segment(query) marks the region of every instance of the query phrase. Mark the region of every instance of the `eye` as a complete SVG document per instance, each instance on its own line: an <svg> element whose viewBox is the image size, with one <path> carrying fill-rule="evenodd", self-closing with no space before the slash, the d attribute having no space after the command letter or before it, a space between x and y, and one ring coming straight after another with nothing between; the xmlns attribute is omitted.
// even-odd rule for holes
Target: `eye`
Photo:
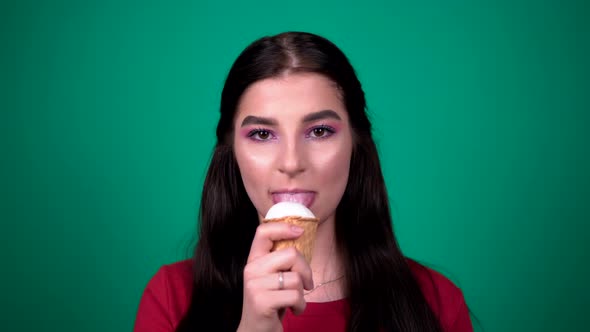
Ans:
<svg viewBox="0 0 590 332"><path fill-rule="evenodd" d="M270 137L270 133L267 131L260 131L256 133L257 138L262 139L260 140L265 140L269 138Z"/></svg>
<svg viewBox="0 0 590 332"><path fill-rule="evenodd" d="M327 132L328 131L324 128L315 128L314 130L313 128L312 135L315 137L323 137Z"/></svg>
<svg viewBox="0 0 590 332"><path fill-rule="evenodd" d="M335 131L334 129L328 126L323 125L321 126L315 127L310 130L307 136L311 138L326 138L332 135Z"/></svg>
<svg viewBox="0 0 590 332"><path fill-rule="evenodd" d="M259 141L265 141L271 139L272 139L273 136L271 132L267 130L263 129L255 129L251 131L250 131L248 135L248 137L254 140Z"/></svg>

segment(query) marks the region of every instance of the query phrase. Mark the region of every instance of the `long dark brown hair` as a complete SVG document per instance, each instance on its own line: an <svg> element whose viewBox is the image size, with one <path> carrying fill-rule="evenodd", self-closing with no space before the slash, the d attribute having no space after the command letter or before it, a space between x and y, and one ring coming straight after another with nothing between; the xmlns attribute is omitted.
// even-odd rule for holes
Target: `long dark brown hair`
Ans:
<svg viewBox="0 0 590 332"><path fill-rule="evenodd" d="M420 287L398 245L393 232L387 194L376 147L371 134L371 124L367 116L364 92L352 66L341 50L325 38L313 34L298 32L289 32L256 40L240 54L230 70L221 97L221 113L216 132L217 141L205 181L201 200L199 239L193 255L194 286L190 308L177 328L177 332L183 332L212 329L216 331L236 331L241 317L243 290L243 272L253 237L259 222L257 213L244 188L233 149L233 124L239 100L247 87L259 80L297 72L309 72L324 75L337 84L350 120L354 139L348 183L342 199L337 208L335 229L337 246L342 254L346 278L346 291L351 308L347 331L442 331L440 323L421 292Z"/></svg>

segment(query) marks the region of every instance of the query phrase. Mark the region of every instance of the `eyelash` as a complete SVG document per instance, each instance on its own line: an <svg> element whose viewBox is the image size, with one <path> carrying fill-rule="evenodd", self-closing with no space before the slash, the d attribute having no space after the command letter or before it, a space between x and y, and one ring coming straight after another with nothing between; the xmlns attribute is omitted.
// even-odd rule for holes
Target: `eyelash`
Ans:
<svg viewBox="0 0 590 332"><path fill-rule="evenodd" d="M324 139L331 136L335 133L336 130L332 127L325 125L320 125L310 129L305 136L314 139ZM326 131L326 134L320 137L314 137L310 135L316 130L319 130L317 129L321 129Z"/></svg>
<svg viewBox="0 0 590 332"><path fill-rule="evenodd" d="M247 137L255 141L265 141L270 139L261 139L254 136L261 133L267 133L273 137L274 137L274 133L273 135L272 131L262 128L258 128L251 130L247 135Z"/></svg>
<svg viewBox="0 0 590 332"><path fill-rule="evenodd" d="M324 139L333 135L336 131L334 128L326 125L320 125L314 127L307 131L306 138L315 139ZM247 137L255 141L265 141L270 140L276 138L273 132L267 129L261 128L256 128L247 133ZM320 129L324 130L328 133L320 137L313 137L312 134L314 131ZM272 137L265 139L258 138L255 136L261 133L267 133Z"/></svg>

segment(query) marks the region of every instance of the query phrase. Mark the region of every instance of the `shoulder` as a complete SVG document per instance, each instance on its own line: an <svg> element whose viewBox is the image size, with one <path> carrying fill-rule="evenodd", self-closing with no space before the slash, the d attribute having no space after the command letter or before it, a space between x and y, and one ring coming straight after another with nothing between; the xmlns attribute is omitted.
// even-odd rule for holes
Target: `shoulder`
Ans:
<svg viewBox="0 0 590 332"><path fill-rule="evenodd" d="M192 285L193 277L193 260L188 259L165 265L163 265L153 278L160 277L168 279L171 284L176 285L184 285L188 286Z"/></svg>
<svg viewBox="0 0 590 332"><path fill-rule="evenodd" d="M450 280L442 274L411 259L407 259L408 264L418 283L428 303L432 309L439 318L445 330L450 331L467 331L464 329L457 329L457 325L470 325L469 312L464 299L463 292Z"/></svg>
<svg viewBox="0 0 590 332"><path fill-rule="evenodd" d="M157 287L160 292L165 292L171 307L171 309L183 311L188 308L193 286L193 260L185 260L161 266L150 282L152 286Z"/></svg>
<svg viewBox="0 0 590 332"><path fill-rule="evenodd" d="M169 296L172 293L183 293L187 291L192 287L193 275L192 270L193 264L191 260L184 260L177 262L161 266L148 283L147 288L149 290L156 293L166 292Z"/></svg>
<svg viewBox="0 0 590 332"><path fill-rule="evenodd" d="M141 298L136 318L134 331L151 331L156 332L173 331L188 309L192 292L193 276L192 270L193 264L191 260L185 260L174 263L161 266L148 283Z"/></svg>
<svg viewBox="0 0 590 332"><path fill-rule="evenodd" d="M453 304L455 300L462 298L462 292L454 283L442 274L411 259L407 259L408 264L414 276L418 282L425 296L429 301L440 296L446 305Z"/></svg>

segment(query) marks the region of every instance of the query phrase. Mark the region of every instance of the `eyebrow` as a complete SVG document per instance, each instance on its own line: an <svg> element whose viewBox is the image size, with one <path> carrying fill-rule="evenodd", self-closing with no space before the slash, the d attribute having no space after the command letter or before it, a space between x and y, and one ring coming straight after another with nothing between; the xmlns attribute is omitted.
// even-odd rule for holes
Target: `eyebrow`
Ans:
<svg viewBox="0 0 590 332"><path fill-rule="evenodd" d="M303 118L303 122L306 123L316 121L318 120L329 119L341 120L340 116L334 111L332 110L323 110L321 111L312 113L307 115Z"/></svg>
<svg viewBox="0 0 590 332"><path fill-rule="evenodd" d="M327 119L332 118L330 119L341 120L341 118L335 111L331 110L324 110L312 113L307 115L303 118L303 122L307 123L319 120ZM273 126L277 125L277 121L275 119L255 116L250 115L244 118L242 122L241 127L249 125L260 125Z"/></svg>
<svg viewBox="0 0 590 332"><path fill-rule="evenodd" d="M258 125L273 126L277 124L277 121L271 118L260 117L254 116L246 116L242 122L241 127L243 127L247 125L254 125L252 124Z"/></svg>

